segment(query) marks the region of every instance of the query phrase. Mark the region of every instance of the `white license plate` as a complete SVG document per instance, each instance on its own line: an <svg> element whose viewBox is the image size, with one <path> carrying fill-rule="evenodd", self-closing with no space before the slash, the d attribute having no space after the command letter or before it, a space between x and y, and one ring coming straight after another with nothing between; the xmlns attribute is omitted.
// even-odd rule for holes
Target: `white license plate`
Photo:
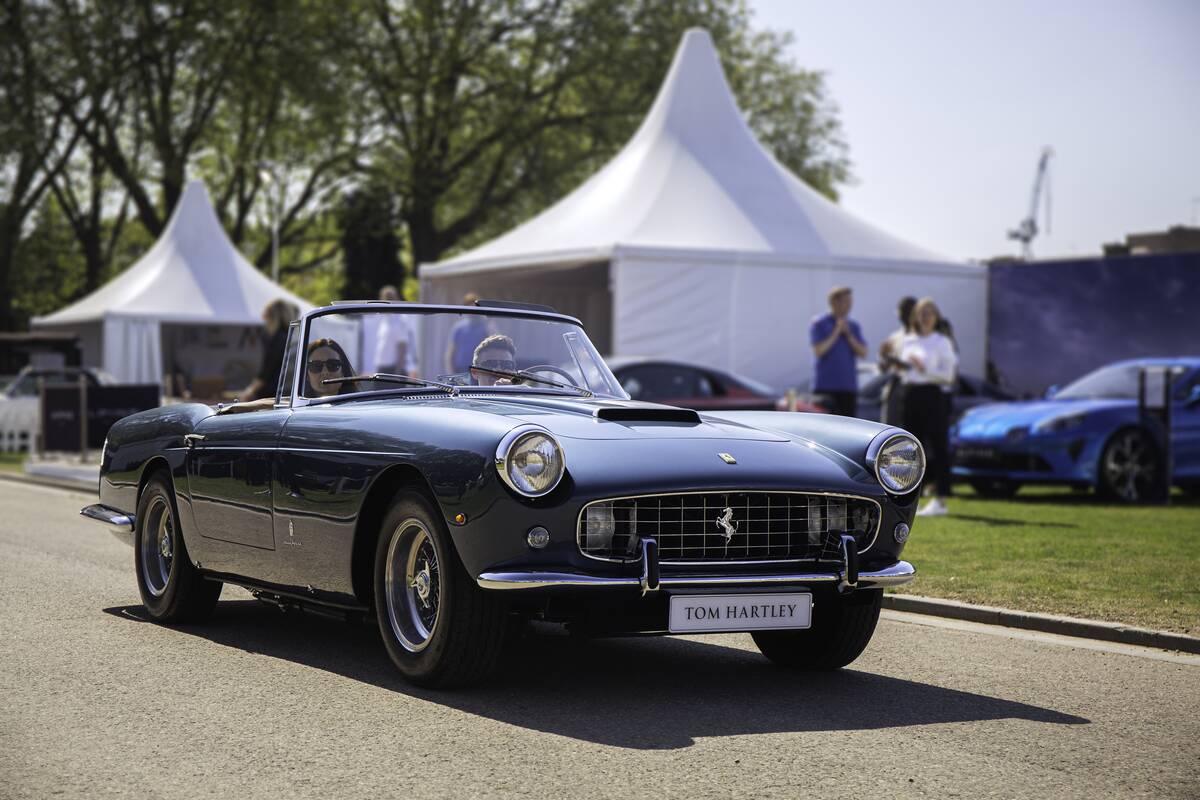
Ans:
<svg viewBox="0 0 1200 800"><path fill-rule="evenodd" d="M809 628L811 624L812 598L811 593L779 594L702 595L673 595L670 599L669 631L673 633L684 632L745 631L768 629L798 629Z"/></svg>

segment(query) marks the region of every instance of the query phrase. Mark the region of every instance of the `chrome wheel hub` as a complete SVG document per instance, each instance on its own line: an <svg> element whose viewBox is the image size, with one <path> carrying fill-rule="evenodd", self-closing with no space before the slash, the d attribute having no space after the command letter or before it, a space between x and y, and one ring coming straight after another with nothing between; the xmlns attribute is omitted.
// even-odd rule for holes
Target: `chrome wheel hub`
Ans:
<svg viewBox="0 0 1200 800"><path fill-rule="evenodd" d="M416 653L425 649L437 628L443 593L437 549L428 530L420 520L411 518L403 521L392 533L387 552L384 577L386 609L391 629L400 645L410 652Z"/></svg>
<svg viewBox="0 0 1200 800"><path fill-rule="evenodd" d="M140 549L143 581L147 590L152 596L159 597L165 592L169 581L173 559L173 539L174 531L172 513L169 504L165 498L158 496L151 503L147 511L141 538Z"/></svg>

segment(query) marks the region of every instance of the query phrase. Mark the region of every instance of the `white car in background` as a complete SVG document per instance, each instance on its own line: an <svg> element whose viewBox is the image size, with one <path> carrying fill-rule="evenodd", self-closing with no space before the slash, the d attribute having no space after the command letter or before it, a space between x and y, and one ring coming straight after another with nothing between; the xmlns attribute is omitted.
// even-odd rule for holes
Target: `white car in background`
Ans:
<svg viewBox="0 0 1200 800"><path fill-rule="evenodd" d="M24 367L0 394L0 452L30 452L35 449L37 432L40 426L39 413L39 381L44 381L46 385L75 385L82 374L87 379L90 386L110 385L116 382L112 377L98 369L73 367L45 368Z"/></svg>

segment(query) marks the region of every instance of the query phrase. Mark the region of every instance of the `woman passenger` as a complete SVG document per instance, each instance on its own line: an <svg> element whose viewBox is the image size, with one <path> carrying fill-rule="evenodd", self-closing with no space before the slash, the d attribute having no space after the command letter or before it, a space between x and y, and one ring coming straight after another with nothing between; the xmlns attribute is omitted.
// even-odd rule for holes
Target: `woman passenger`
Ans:
<svg viewBox="0 0 1200 800"><path fill-rule="evenodd" d="M353 369L344 351L334 339L323 338L312 341L307 348L305 367L307 378L306 397L325 397L356 392L358 388L356 382L323 383L324 380L346 377L354 375Z"/></svg>

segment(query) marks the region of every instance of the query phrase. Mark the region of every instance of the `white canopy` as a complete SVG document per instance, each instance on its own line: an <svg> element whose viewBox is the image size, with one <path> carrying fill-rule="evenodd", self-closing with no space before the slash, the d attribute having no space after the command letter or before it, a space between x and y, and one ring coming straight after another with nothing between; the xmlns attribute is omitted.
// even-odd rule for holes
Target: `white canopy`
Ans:
<svg viewBox="0 0 1200 800"><path fill-rule="evenodd" d="M99 360L104 369L123 382L160 382L163 374L161 332L162 323L259 326L264 307L272 300L282 297L305 311L312 306L276 284L249 263L233 246L218 220L202 180L188 183L161 237L141 259L100 288L66 308L33 320L33 328L67 328L84 334L85 360ZM98 331L102 338L96 359L87 359L87 351L96 349L96 341L88 341L90 331Z"/></svg>
<svg viewBox="0 0 1200 800"><path fill-rule="evenodd" d="M737 106L707 31L688 30L653 106L633 138L606 166L558 203L517 228L477 248L422 270L422 299L439 302L454 300L465 290L486 296L547 302L583 318L602 347L618 354L667 356L734 369L778 386L804 385L812 369L806 330L811 317L826 310L825 292L834 284L849 284L855 291L855 312L873 349L896 324L894 306L901 295L934 295L955 325L964 362L971 371L982 370L986 287L986 268L955 262L897 238L861 220L823 197L786 169L756 140ZM592 273L606 263L607 279Z"/></svg>

